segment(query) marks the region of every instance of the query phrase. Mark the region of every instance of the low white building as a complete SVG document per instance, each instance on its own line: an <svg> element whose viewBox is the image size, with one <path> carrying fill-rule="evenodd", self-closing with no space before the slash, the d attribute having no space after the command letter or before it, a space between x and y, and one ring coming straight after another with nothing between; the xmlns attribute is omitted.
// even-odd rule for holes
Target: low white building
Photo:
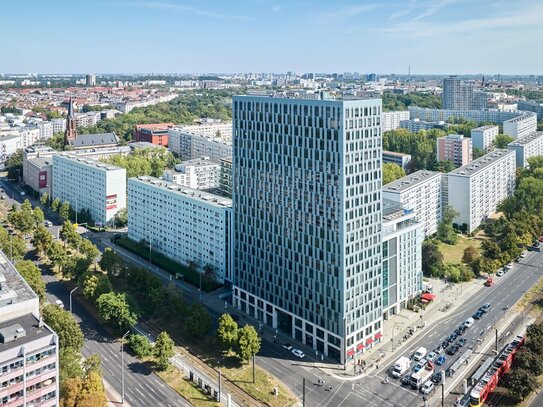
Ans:
<svg viewBox="0 0 543 407"><path fill-rule="evenodd" d="M8 134L10 135L0 136L0 161L4 162L19 149L21 148L21 143L20 136L15 134Z"/></svg>
<svg viewBox="0 0 543 407"><path fill-rule="evenodd" d="M471 130L472 147L485 151L488 151L493 148L493 144L496 137L499 133L499 127L494 125L486 125Z"/></svg>
<svg viewBox="0 0 543 407"><path fill-rule="evenodd" d="M406 171L412 159L412 155L391 151L382 150L382 159L383 163L393 163L399 165Z"/></svg>
<svg viewBox="0 0 543 407"><path fill-rule="evenodd" d="M103 225L112 224L114 218L118 211L126 207L126 169L81 157L68 153L53 154L53 179L52 198L58 198L62 201L68 201L75 211L79 211L85 208L89 210L94 221Z"/></svg>
<svg viewBox="0 0 543 407"><path fill-rule="evenodd" d="M209 126L189 127L175 127L168 130L169 140L168 148L173 152L177 154L181 160L190 160L205 156L213 161L218 162L223 158L232 156L231 127L230 123L230 137L219 135L209 130ZM206 129L203 133L199 133L202 129ZM214 131L220 131L218 128Z"/></svg>
<svg viewBox="0 0 543 407"><path fill-rule="evenodd" d="M383 244L383 257L382 271L383 291L382 299L383 309L383 318L388 319L391 315L399 313L401 309L406 308L407 301L414 298L421 293L423 283L422 260L422 243L424 239L423 225L415 220L415 215L414 211L403 209L399 203L383 198L382 236Z"/></svg>
<svg viewBox="0 0 543 407"><path fill-rule="evenodd" d="M188 187L194 189L204 190L207 189L218 188L220 184L221 165L204 158L202 159L189 160L176 165L174 170L165 170L163 174L164 180Z"/></svg>
<svg viewBox="0 0 543 407"><path fill-rule="evenodd" d="M516 166L524 168L528 166L528 158L536 156L543 156L543 132L535 132L529 135L519 138L512 142L508 144L507 149L511 151L515 151L516 157Z"/></svg>
<svg viewBox="0 0 543 407"><path fill-rule="evenodd" d="M204 267L208 265L213 267L218 281L232 281L231 271L232 229L232 200L212 194L189 188L152 177L142 176L142 177L128 179L128 237L137 242L144 240L150 242L152 249L182 264L196 261L202 273Z"/></svg>
<svg viewBox="0 0 543 407"><path fill-rule="evenodd" d="M381 118L381 122L382 132L398 129L402 120L409 120L409 110L399 111L382 112Z"/></svg>
<svg viewBox="0 0 543 407"><path fill-rule="evenodd" d="M397 202L405 209L414 211L416 220L423 224L425 238L437 232L437 228L442 216L442 173L438 172L424 170L420 170L383 186L382 194L384 198Z"/></svg>
<svg viewBox="0 0 543 407"><path fill-rule="evenodd" d="M64 132L66 129L66 119L62 118L57 118L59 119L53 119L52 118L51 123L53 127L53 134L60 132Z"/></svg>
<svg viewBox="0 0 543 407"><path fill-rule="evenodd" d="M485 155L476 160L445 175L447 196L447 203L460 214L454 221L460 228L464 227L470 233L489 217L495 213L500 202L512 194L515 189L516 165L516 155L514 151L499 149Z"/></svg>

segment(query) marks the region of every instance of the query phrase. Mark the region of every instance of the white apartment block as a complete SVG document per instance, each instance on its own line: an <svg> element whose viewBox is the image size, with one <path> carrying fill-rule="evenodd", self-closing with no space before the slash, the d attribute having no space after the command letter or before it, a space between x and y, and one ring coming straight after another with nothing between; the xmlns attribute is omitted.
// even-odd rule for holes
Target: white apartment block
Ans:
<svg viewBox="0 0 543 407"><path fill-rule="evenodd" d="M419 119L415 119L411 120L409 119L407 120L402 120L399 127L408 130L412 132L417 132L421 130L441 129L445 129L448 125L442 121L436 122L432 122L424 121Z"/></svg>
<svg viewBox="0 0 543 407"><path fill-rule="evenodd" d="M232 142L225 137L218 137L211 135L196 133L194 129L187 129L184 127L176 127L168 130L169 140L168 148L173 152L177 154L181 160L189 160L208 156L210 160L218 162L223 158L232 156Z"/></svg>
<svg viewBox="0 0 543 407"><path fill-rule="evenodd" d="M537 116L534 112L516 111L512 112L508 111L488 110L450 110L409 107L410 117L411 120L418 119L428 121L446 121L450 118L462 118L480 123L487 122L491 122L503 125L503 133L515 138L522 137L536 131L537 127Z"/></svg>
<svg viewBox="0 0 543 407"><path fill-rule="evenodd" d="M404 111L397 111L383 112L382 115L381 122L382 128L382 132L398 129L402 120L409 120L410 116L409 111L408 110Z"/></svg>
<svg viewBox="0 0 543 407"><path fill-rule="evenodd" d="M21 148L25 148L34 144L40 137L40 131L37 126L26 126L18 129L20 140Z"/></svg>
<svg viewBox="0 0 543 407"><path fill-rule="evenodd" d="M19 149L21 148L21 139L19 135L13 134L9 134L11 135L0 136L0 161L4 162Z"/></svg>
<svg viewBox="0 0 543 407"><path fill-rule="evenodd" d="M381 136L381 99L341 100L283 98L263 96L233 96L233 148L234 256L235 283L233 289L233 305L272 328L280 330L318 352L343 362L357 358L382 339L382 301L381 176L382 159Z"/></svg>
<svg viewBox="0 0 543 407"><path fill-rule="evenodd" d="M407 170L410 163L412 159L412 155L392 151L382 150L382 159L383 163L393 163L398 165Z"/></svg>
<svg viewBox="0 0 543 407"><path fill-rule="evenodd" d="M45 140L51 138L53 135L53 127L52 123L48 121L36 120L31 120L33 121L30 121L28 127L33 126L37 127L39 131L39 136L37 137L41 140Z"/></svg>
<svg viewBox="0 0 543 407"><path fill-rule="evenodd" d="M519 138L512 142L508 144L507 149L511 151L515 151L516 155L516 165L519 167L524 168L528 166L528 158L536 156L543 156L543 132L535 132L529 135Z"/></svg>
<svg viewBox="0 0 543 407"><path fill-rule="evenodd" d="M398 202L405 209L414 211L416 220L423 224L424 236L427 237L437 232L437 228L442 216L442 174L439 172L421 170L383 186L383 198Z"/></svg>
<svg viewBox="0 0 543 407"><path fill-rule="evenodd" d="M64 132L66 129L66 119L62 118L57 118L59 119L53 119L52 118L51 123L53 127L53 134L60 132Z"/></svg>
<svg viewBox="0 0 543 407"><path fill-rule="evenodd" d="M460 227L465 226L469 234L489 217L495 213L500 202L512 194L515 188L516 166L516 155L514 151L500 149L489 153L478 159L445 175L447 194L447 204L454 208L460 215L453 221Z"/></svg>
<svg viewBox="0 0 543 407"><path fill-rule="evenodd" d="M189 125L183 126L183 128L196 134L219 139L228 142L232 142L232 122L222 122L206 119L202 119L199 124Z"/></svg>
<svg viewBox="0 0 543 407"><path fill-rule="evenodd" d="M68 201L73 208L78 211L85 208L89 210L94 221L103 225L112 224L115 216L119 210L126 207L126 169L84 158L68 153L53 154L53 177L52 198L58 198L62 201Z"/></svg>
<svg viewBox="0 0 543 407"><path fill-rule="evenodd" d="M407 301L414 298L421 293L423 284L422 259L422 243L424 239L423 225L415 220L415 212L403 209L399 203L383 198L383 220L382 224L383 254L383 269L382 273L383 283L383 318L388 319L391 315L398 314L400 310L406 308Z"/></svg>
<svg viewBox="0 0 543 407"><path fill-rule="evenodd" d="M499 133L499 127L494 125L488 125L476 128L471 130L472 147L485 151L489 151L493 148L493 144L496 137Z"/></svg>
<svg viewBox="0 0 543 407"><path fill-rule="evenodd" d="M214 268L218 281L232 282L231 267L232 233L232 200L208 193L192 189L152 177L142 176L142 177L128 179L128 237L137 242L144 240L150 243L152 249L182 264L195 262L199 265L201 273L206 265L210 265Z"/></svg>
<svg viewBox="0 0 543 407"><path fill-rule="evenodd" d="M164 170L163 177L165 181L171 182L194 189L203 190L207 189L218 188L220 184L221 168L221 164L205 159L198 159L194 160L189 160L175 166L174 170Z"/></svg>

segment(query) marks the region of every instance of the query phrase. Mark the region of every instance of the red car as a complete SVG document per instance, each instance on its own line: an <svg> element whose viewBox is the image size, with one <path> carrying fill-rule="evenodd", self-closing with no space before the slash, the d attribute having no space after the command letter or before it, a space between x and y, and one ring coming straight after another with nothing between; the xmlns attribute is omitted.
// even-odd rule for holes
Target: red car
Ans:
<svg viewBox="0 0 543 407"><path fill-rule="evenodd" d="M493 285L493 279L490 277L489 277L484 284L485 286L489 287Z"/></svg>
<svg viewBox="0 0 543 407"><path fill-rule="evenodd" d="M539 242L543 242L543 237L542 235L539 239Z"/></svg>

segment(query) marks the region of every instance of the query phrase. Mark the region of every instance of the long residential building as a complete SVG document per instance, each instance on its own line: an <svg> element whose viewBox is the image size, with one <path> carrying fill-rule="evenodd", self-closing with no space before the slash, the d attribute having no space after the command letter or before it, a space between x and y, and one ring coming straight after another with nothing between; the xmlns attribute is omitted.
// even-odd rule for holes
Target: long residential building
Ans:
<svg viewBox="0 0 543 407"><path fill-rule="evenodd" d="M88 209L95 223L106 225L112 224L118 211L126 207L126 169L84 158L68 153L59 153L52 156L53 168L52 199L58 198L62 201L68 201L74 210L78 212L83 209Z"/></svg>
<svg viewBox="0 0 543 407"><path fill-rule="evenodd" d="M231 264L232 234L232 200L224 197L193 189L148 176L128 179L128 237L137 242L144 240L150 244L152 249L182 264L196 263L199 267L198 271L202 273L207 266L212 266L216 279L229 285L233 282Z"/></svg>
<svg viewBox="0 0 543 407"><path fill-rule="evenodd" d="M507 149L516 152L516 165L519 167L524 168L528 166L528 158L536 156L543 156L543 132L535 132L529 135L519 138L512 142L508 144Z"/></svg>
<svg viewBox="0 0 543 407"><path fill-rule="evenodd" d="M499 149L485 155L476 160L445 175L447 203L460 214L453 222L470 233L478 227L487 219L496 212L499 203L512 194L515 188L516 166L516 155L514 151Z"/></svg>
<svg viewBox="0 0 543 407"><path fill-rule="evenodd" d="M539 118L543 118L543 103L541 103L534 101L526 100L528 101L519 101L517 102L517 106L518 110L525 111L530 111L536 113Z"/></svg>
<svg viewBox="0 0 543 407"><path fill-rule="evenodd" d="M409 110L403 111L395 111L383 112L381 120L382 130L383 133L387 131L394 130L400 127L400 122L403 120L409 120Z"/></svg>
<svg viewBox="0 0 543 407"><path fill-rule="evenodd" d="M232 156L232 142L225 136L211 135L207 134L207 126L205 133L198 133L201 128L174 127L168 130L169 140L169 149L173 152L178 155L181 160L189 160L204 157L208 157L213 161L218 162L223 158Z"/></svg>
<svg viewBox="0 0 543 407"><path fill-rule="evenodd" d="M403 128L413 132L417 132L421 130L442 129L446 129L448 125L444 121L434 122L425 121L418 119L408 119L406 120L401 120L400 124L400 128Z"/></svg>
<svg viewBox="0 0 543 407"><path fill-rule="evenodd" d="M495 138L499 133L499 127L494 125L486 125L484 126L478 127L471 130L472 147L482 150L487 152L493 148Z"/></svg>
<svg viewBox="0 0 543 407"><path fill-rule="evenodd" d="M383 186L383 197L390 200L397 202L406 210L411 210L415 212L415 219L423 225L424 232L424 236L427 237L437 232L437 228L442 216L442 174L438 172L424 170L420 170Z"/></svg>
<svg viewBox="0 0 543 407"><path fill-rule="evenodd" d="M315 100L258 96L233 96L233 150L234 256L235 280L233 290L234 306L256 318L264 324L279 329L321 353L343 362L355 358L382 339L381 218L381 100Z"/></svg>
<svg viewBox="0 0 543 407"><path fill-rule="evenodd" d="M414 298L422 292L423 279L422 264L422 242L424 238L423 224L415 221L415 212L402 208L400 204L385 198L383 202L383 221L382 225L383 251L383 318L388 319L391 315L398 314L400 310L405 309L409 300Z"/></svg>
<svg viewBox="0 0 543 407"><path fill-rule="evenodd" d="M462 118L480 123L492 122L503 125L504 133L514 138L522 137L536 131L537 125L537 116L534 112L516 111L478 110L450 110L409 107L411 121L416 119L428 121L446 121L450 118Z"/></svg>
<svg viewBox="0 0 543 407"><path fill-rule="evenodd" d="M2 386L0 393L0 405L5 406L29 406L52 407L59 405L59 347L58 336L40 319L39 299L15 268L4 253L0 251L0 367Z"/></svg>

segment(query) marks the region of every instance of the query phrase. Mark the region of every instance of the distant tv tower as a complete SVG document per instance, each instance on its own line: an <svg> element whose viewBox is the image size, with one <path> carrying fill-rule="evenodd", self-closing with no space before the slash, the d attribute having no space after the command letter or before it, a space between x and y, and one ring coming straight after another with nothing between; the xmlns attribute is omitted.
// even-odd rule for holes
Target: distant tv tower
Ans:
<svg viewBox="0 0 543 407"><path fill-rule="evenodd" d="M410 68L410 64L408 67L408 78L410 78L410 73L411 69Z"/></svg>

